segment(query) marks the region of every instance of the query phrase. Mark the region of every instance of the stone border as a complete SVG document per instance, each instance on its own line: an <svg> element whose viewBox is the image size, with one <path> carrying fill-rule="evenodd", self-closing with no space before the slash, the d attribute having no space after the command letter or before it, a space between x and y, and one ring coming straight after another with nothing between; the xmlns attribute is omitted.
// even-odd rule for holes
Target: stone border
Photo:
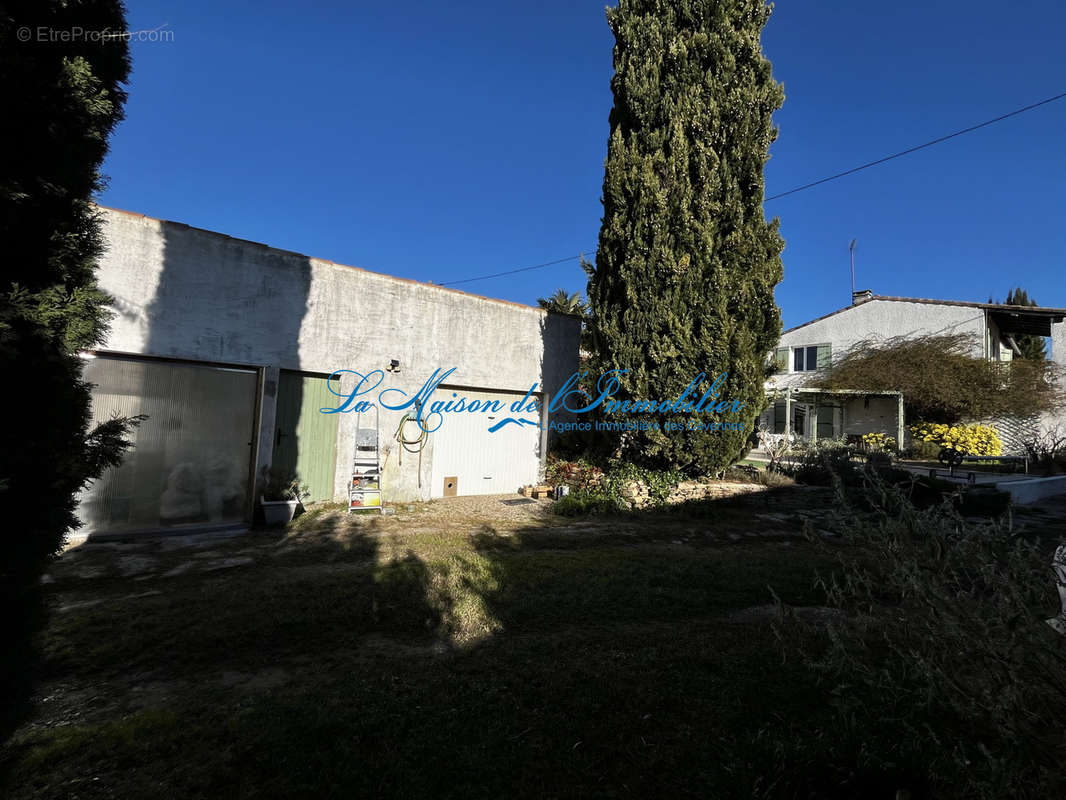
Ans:
<svg viewBox="0 0 1066 800"><path fill-rule="evenodd" d="M768 489L766 485L704 479L682 481L673 488L667 496L665 502L670 505L696 500L709 499L720 499L762 492ZM623 489L623 495L630 503L633 508L643 508L653 504L648 486L640 481L629 481Z"/></svg>

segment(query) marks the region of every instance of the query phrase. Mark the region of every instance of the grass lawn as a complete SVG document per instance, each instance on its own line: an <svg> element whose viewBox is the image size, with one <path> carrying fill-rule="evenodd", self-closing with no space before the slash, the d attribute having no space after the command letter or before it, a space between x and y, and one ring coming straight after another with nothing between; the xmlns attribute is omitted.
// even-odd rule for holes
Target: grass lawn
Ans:
<svg viewBox="0 0 1066 800"><path fill-rule="evenodd" d="M389 518L351 519L330 510L306 515L283 532L256 532L200 548L158 543L143 549L93 544L68 553L53 572L54 613L43 644L45 659L37 716L22 728L3 753L8 797L282 797L431 796L454 797L700 796L705 797L805 796L818 773L781 750L781 740L805 741L803 753L814 758L820 745L804 738L827 724L827 698L797 663L784 662L765 614L731 619L732 612L772 603L772 590L790 605L818 605L823 599L812 585L816 572L831 569L829 559L797 535L803 521L793 510L827 505L827 492L789 489L774 506L765 498L723 502L700 515L660 514L599 520L519 519L436 515L417 506Z"/></svg>

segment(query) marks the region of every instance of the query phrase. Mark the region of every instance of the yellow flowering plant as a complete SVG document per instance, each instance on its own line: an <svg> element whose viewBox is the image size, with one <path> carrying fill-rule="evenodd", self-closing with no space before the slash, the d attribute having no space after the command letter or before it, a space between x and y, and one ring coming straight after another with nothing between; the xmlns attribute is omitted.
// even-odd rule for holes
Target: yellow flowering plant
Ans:
<svg viewBox="0 0 1066 800"><path fill-rule="evenodd" d="M909 428L915 443L924 442L946 448L950 448L967 455L984 456L998 456L1002 454L1002 443L995 427L991 425L977 424L966 424L950 425L939 423L917 423Z"/></svg>
<svg viewBox="0 0 1066 800"><path fill-rule="evenodd" d="M896 438L883 433L877 432L875 433L867 433L862 436L862 442L866 450L877 451L877 450L884 451L895 450L897 446Z"/></svg>

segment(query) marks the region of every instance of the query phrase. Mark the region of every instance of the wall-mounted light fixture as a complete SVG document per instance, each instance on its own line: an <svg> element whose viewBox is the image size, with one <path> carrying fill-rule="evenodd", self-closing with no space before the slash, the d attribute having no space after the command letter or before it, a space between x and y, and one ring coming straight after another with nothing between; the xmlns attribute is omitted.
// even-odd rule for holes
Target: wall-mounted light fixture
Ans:
<svg viewBox="0 0 1066 800"><path fill-rule="evenodd" d="M386 371L396 373L400 373L400 361L396 359L391 359L388 367L386 367Z"/></svg>

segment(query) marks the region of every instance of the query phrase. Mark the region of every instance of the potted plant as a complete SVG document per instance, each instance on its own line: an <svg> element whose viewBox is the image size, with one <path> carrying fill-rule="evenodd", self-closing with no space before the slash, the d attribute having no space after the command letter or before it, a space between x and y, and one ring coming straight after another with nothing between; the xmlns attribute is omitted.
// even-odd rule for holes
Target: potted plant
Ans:
<svg viewBox="0 0 1066 800"><path fill-rule="evenodd" d="M296 511L302 504L302 500L310 496L310 491L308 487L299 483L298 476L290 472L284 472L271 468L264 468L262 472L261 487L261 503L264 515L264 521L267 526L284 525L292 520Z"/></svg>

